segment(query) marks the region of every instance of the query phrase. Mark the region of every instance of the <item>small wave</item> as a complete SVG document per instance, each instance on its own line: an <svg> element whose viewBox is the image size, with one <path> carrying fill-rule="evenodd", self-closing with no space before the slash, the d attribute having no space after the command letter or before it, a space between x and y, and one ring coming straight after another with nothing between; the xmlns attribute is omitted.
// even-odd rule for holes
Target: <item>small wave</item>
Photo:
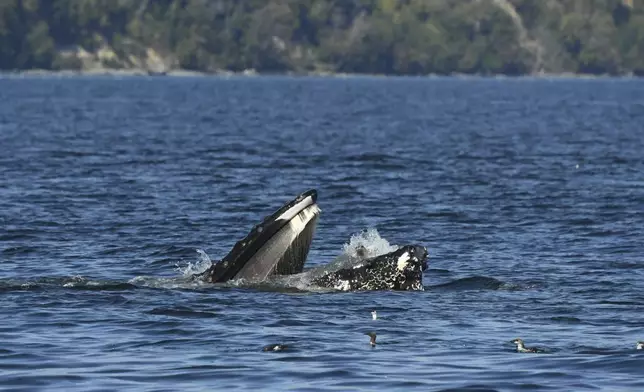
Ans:
<svg viewBox="0 0 644 392"><path fill-rule="evenodd" d="M299 274L289 275L272 276L263 281L255 281L244 279L236 279L218 285L224 288L235 288L248 289L266 292L293 293L316 293L333 292L333 289L317 287L310 284L313 277L312 271L308 271Z"/></svg>
<svg viewBox="0 0 644 392"><path fill-rule="evenodd" d="M481 276L475 276L473 277L462 278L454 281L443 284L428 287L431 289L446 290L500 290L504 285L504 283L494 278Z"/></svg>
<svg viewBox="0 0 644 392"><path fill-rule="evenodd" d="M629 234L625 231L621 230L612 230L608 229L602 230L603 229L599 229L597 230L582 234L582 236L589 237L604 237L621 236L619 237Z"/></svg>
<svg viewBox="0 0 644 392"><path fill-rule="evenodd" d="M26 255L28 254L37 252L38 250L37 248L28 246L17 246L13 247L5 248L2 252L3 254L8 255L14 256L15 255Z"/></svg>
<svg viewBox="0 0 644 392"><path fill-rule="evenodd" d="M151 310L146 312L147 314L168 316L182 318L213 318L218 316L215 312L203 311L199 311L185 307L179 307L177 308L155 308Z"/></svg>
<svg viewBox="0 0 644 392"><path fill-rule="evenodd" d="M588 218L574 218L576 219L571 219L563 223L567 223L568 225L575 226L591 226L595 224L596 224L595 220Z"/></svg>
<svg viewBox="0 0 644 392"><path fill-rule="evenodd" d="M0 235L0 241L4 242L17 241L23 241L27 242L31 240L36 238L41 233L37 230L29 229L12 230L11 229L4 231L6 232Z"/></svg>
<svg viewBox="0 0 644 392"><path fill-rule="evenodd" d="M576 354L602 355L614 355L629 354L634 353L632 349L621 350L617 350L612 348L604 348L585 346L580 346L573 349Z"/></svg>
<svg viewBox="0 0 644 392"><path fill-rule="evenodd" d="M66 158L70 157L71 158L87 157L102 156L106 155L99 152L90 151L92 152L85 151L73 150L52 150L50 151L42 151L45 153L49 153L51 157L58 158Z"/></svg>
<svg viewBox="0 0 644 392"><path fill-rule="evenodd" d="M121 291L137 288L133 285L125 282L102 280L92 280L88 278L80 276L72 276L70 277L42 277L28 280L8 279L0 280L0 292L19 291L33 291L57 288L82 290L103 291Z"/></svg>
<svg viewBox="0 0 644 392"><path fill-rule="evenodd" d="M64 285L63 288L69 288L78 290L101 291L121 291L135 289L135 286L125 282L96 282L90 281L83 284Z"/></svg>
<svg viewBox="0 0 644 392"><path fill-rule="evenodd" d="M168 257L177 256L184 256L189 249L180 246L172 245L167 245L169 246L164 246L160 248L155 248L153 252L150 253L150 256L164 256Z"/></svg>
<svg viewBox="0 0 644 392"><path fill-rule="evenodd" d="M582 320L578 318L574 317L566 316L555 316L550 318L552 321L570 324L577 324L582 323Z"/></svg>
<svg viewBox="0 0 644 392"><path fill-rule="evenodd" d="M389 160L393 157L386 154L376 153L372 153L368 152L366 153L362 153L357 155L353 155L346 158L348 161L363 162L374 162L378 163Z"/></svg>
<svg viewBox="0 0 644 392"><path fill-rule="evenodd" d="M642 303L641 302L637 301L615 300L602 300L597 302L599 303L597 304L604 305L614 305L633 306L638 306ZM609 292L613 292L611 291L606 291Z"/></svg>
<svg viewBox="0 0 644 392"><path fill-rule="evenodd" d="M468 391L475 392L498 392L499 390L494 387L481 384L468 384L470 385L460 386L457 388L453 388L441 389L437 391L439 392L470 392Z"/></svg>
<svg viewBox="0 0 644 392"><path fill-rule="evenodd" d="M189 289L216 288L223 287L220 285L207 283L197 279L186 279L186 277L165 277L143 276L138 276L129 280L128 283L137 287L142 287L160 289Z"/></svg>
<svg viewBox="0 0 644 392"><path fill-rule="evenodd" d="M457 220L465 220L469 218L467 214L461 211L453 211L445 210L441 211L435 211L425 212L424 215L427 219L436 219L445 218Z"/></svg>

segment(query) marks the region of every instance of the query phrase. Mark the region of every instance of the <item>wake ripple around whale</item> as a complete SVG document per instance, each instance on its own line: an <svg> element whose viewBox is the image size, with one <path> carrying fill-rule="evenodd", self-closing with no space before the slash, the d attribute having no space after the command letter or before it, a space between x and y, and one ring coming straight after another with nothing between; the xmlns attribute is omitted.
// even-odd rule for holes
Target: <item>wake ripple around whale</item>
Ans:
<svg viewBox="0 0 644 392"><path fill-rule="evenodd" d="M167 289L212 290L241 288L263 291L294 292L333 292L333 289L318 287L311 285L311 281L327 272L356 265L366 258L374 257L395 251L399 246L390 244L387 240L381 237L374 227L355 234L343 245L340 255L330 262L318 267L313 267L299 274L278 276L274 276L262 282L257 282L240 279L214 284L191 279L192 276L206 270L213 262L204 250L197 249L197 260L182 267L175 264L179 276L170 277L148 276L137 276L127 281L113 281L96 279L80 276L32 278L28 280L8 279L0 279L0 292L17 291L36 291L56 288L99 291L104 290L130 290L140 288ZM437 291L502 290L509 291L531 289L529 286L507 283L491 277L481 276L473 276L458 279L448 282L435 285L426 285L424 290Z"/></svg>
<svg viewBox="0 0 644 392"><path fill-rule="evenodd" d="M44 277L24 279L0 279L0 292L28 290L32 291L58 289L93 290L129 290L141 288L164 289L209 290L221 290L239 288L267 291L294 292L326 292L335 290L324 288L319 288L311 285L312 280L326 272L354 265L364 259L389 253L398 249L397 245L392 245L385 239L381 237L376 229L372 228L353 235L348 242L344 244L340 253L333 261L320 267L314 267L299 274L292 275L276 276L261 282L248 281L243 279L232 280L224 283L207 283L197 279L192 279L192 276L208 269L213 262L205 251L197 249L197 256L195 262L189 262L182 266L174 264L178 276L165 277L153 276L137 276L127 281L117 281L98 279L82 276ZM358 256L359 248L362 252L362 256Z"/></svg>
<svg viewBox="0 0 644 392"><path fill-rule="evenodd" d="M23 291L40 291L54 289L71 289L97 291L122 291L135 289L136 285L126 282L103 280L98 280L76 275L78 276L58 277L39 277L26 280L22 280L13 278L5 279L0 279L0 292Z"/></svg>
<svg viewBox="0 0 644 392"><path fill-rule="evenodd" d="M0 279L0 292L23 291L41 291L55 289L84 290L93 291L127 291L141 288L164 289L212 290L240 288L264 291L291 292L332 292L336 290L325 288L320 288L310 285L310 281L331 269L328 264L296 275L274 277L263 282L244 281L243 279L220 284L207 284L202 282L190 280L186 277L176 277L166 278L139 276L127 281L117 281L94 279L81 276L55 277L42 277L25 280L15 279ZM531 289L532 287L506 283L491 277L477 276L459 279L438 285L426 285L424 290L447 291L506 290L510 291ZM334 262L342 266L360 261L340 255Z"/></svg>
<svg viewBox="0 0 644 392"><path fill-rule="evenodd" d="M471 277L461 278L453 281L441 284L429 286L425 286L425 290L448 291L463 291L470 290L474 291L479 290L506 290L508 291L523 290L534 288L532 285L523 285L503 282L495 278L483 276L473 276Z"/></svg>

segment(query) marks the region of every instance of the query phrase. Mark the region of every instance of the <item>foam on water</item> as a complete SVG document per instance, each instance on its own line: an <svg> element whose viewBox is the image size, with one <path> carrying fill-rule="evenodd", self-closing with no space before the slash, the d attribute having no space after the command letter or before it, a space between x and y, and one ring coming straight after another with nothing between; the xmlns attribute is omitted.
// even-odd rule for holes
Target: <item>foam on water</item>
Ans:
<svg viewBox="0 0 644 392"><path fill-rule="evenodd" d="M200 249L196 249L197 255L198 253L197 260L193 263L189 262L184 266L176 265L177 270L181 273L182 276L187 277L204 272L212 265L212 261L208 254L204 250Z"/></svg>

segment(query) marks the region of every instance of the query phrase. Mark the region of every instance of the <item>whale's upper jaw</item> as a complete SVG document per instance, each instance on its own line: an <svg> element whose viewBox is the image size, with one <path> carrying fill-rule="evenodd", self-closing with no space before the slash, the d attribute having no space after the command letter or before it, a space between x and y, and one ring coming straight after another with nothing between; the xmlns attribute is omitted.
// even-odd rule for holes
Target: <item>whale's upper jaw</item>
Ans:
<svg viewBox="0 0 644 392"><path fill-rule="evenodd" d="M313 279L312 283L317 286L336 289L344 291L361 290L424 290L422 282L423 271L427 268L427 251L425 247L417 245L406 245L393 252L362 261L355 265L326 273Z"/></svg>
<svg viewBox="0 0 644 392"><path fill-rule="evenodd" d="M263 280L273 274L293 274L302 272L310 247L320 213L320 209L317 205L317 191L313 189L299 195L294 199L284 205L274 213L252 228L249 234L244 238L236 243L231 251L220 261L212 266L201 275L202 279L212 283L223 282L233 279Z"/></svg>

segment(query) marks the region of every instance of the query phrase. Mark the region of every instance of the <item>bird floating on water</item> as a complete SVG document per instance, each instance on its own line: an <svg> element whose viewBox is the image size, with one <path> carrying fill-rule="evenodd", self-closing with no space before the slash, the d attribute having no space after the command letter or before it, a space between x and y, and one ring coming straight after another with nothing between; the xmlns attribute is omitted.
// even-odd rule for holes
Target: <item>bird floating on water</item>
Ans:
<svg viewBox="0 0 644 392"><path fill-rule="evenodd" d="M372 314L372 319L375 320L377 319L377 314L376 310L374 310L370 313Z"/></svg>
<svg viewBox="0 0 644 392"><path fill-rule="evenodd" d="M374 347L376 346L376 333L374 332L369 332L365 334L369 336L370 336L370 344L373 348Z"/></svg>
<svg viewBox="0 0 644 392"><path fill-rule="evenodd" d="M522 339L518 338L515 339L511 342L517 345L517 352L524 353L539 353L544 351L540 349L535 347L525 347L524 342Z"/></svg>
<svg viewBox="0 0 644 392"><path fill-rule="evenodd" d="M638 341L637 344L636 348L637 350L641 350L644 349L644 341Z"/></svg>
<svg viewBox="0 0 644 392"><path fill-rule="evenodd" d="M288 347L287 345L283 344L269 344L271 345L264 346L262 351L282 351L287 349Z"/></svg>

